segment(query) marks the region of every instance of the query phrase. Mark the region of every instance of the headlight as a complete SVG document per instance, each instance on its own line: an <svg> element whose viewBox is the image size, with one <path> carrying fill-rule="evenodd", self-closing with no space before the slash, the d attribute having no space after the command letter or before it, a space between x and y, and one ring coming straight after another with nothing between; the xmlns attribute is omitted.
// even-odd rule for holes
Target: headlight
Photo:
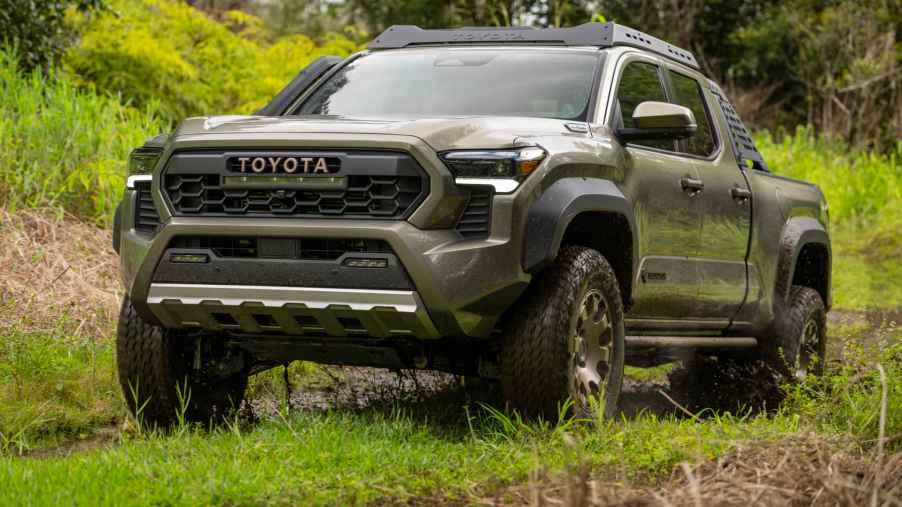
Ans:
<svg viewBox="0 0 902 507"><path fill-rule="evenodd" d="M129 156L128 167L128 176L150 174L155 166L162 153L162 148L157 148L141 147L133 150Z"/></svg>
<svg viewBox="0 0 902 507"><path fill-rule="evenodd" d="M517 149L503 150L487 150L457 151L445 152L440 156L454 175L457 183L463 185L490 185L495 187L496 192L503 193L511 192L517 188L521 181L537 168L547 154L541 147L526 147Z"/></svg>
<svg viewBox="0 0 902 507"><path fill-rule="evenodd" d="M128 174L126 182L126 187L130 189L134 189L137 182L142 181L149 182L152 177L151 173L162 154L162 149L154 147L145 147L135 148L130 154L128 162Z"/></svg>

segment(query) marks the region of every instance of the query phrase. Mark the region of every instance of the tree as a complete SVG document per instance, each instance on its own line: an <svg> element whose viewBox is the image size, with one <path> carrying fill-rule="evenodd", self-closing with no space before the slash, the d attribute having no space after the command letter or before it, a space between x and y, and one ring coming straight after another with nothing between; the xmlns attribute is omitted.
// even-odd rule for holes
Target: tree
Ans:
<svg viewBox="0 0 902 507"><path fill-rule="evenodd" d="M81 11L102 8L102 0L0 0L0 45L6 50L14 48L19 59L19 66L26 71L36 68L48 69L50 65L56 61L71 40L65 21L65 12L69 7L74 6Z"/></svg>

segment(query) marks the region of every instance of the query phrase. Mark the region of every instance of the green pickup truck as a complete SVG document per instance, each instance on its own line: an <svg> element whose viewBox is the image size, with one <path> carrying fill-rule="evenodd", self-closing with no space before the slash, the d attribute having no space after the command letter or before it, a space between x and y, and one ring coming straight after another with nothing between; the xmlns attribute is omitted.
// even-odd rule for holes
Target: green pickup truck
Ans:
<svg viewBox="0 0 902 507"><path fill-rule="evenodd" d="M688 352L761 358L790 375L816 374L823 368L831 261L827 206L817 186L772 174L724 92L701 72L691 52L615 23L592 23L570 28L478 28L435 30L396 25L377 37L366 50L345 59L325 56L309 65L256 115L188 118L172 134L155 137L131 154L126 192L116 214L114 240L126 289L118 330L118 368L130 408L150 424L171 425L180 409L190 421L211 421L241 403L249 375L296 360L402 369L429 369L499 380L508 406L527 416L553 417L568 399L577 414L611 416L617 407L625 364L655 364Z"/></svg>

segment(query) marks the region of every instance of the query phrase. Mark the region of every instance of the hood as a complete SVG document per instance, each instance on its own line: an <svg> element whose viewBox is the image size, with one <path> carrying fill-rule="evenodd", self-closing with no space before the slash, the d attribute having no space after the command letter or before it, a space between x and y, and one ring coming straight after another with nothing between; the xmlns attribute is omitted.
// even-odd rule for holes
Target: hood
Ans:
<svg viewBox="0 0 902 507"><path fill-rule="evenodd" d="M386 119L315 116L264 117L260 116L218 116L214 117L189 118L182 123L176 133L176 137L225 134L252 134L256 135L277 134L295 134L315 138L316 134L372 134L410 136L421 139L437 151L460 149L504 148L528 143L529 137L573 134L565 128L567 121L554 119L519 117L466 117L394 118Z"/></svg>

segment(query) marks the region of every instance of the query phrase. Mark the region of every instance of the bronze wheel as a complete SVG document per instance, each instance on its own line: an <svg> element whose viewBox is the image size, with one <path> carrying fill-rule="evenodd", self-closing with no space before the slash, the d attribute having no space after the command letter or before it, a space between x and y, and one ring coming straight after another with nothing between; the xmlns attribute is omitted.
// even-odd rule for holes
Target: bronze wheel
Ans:
<svg viewBox="0 0 902 507"><path fill-rule="evenodd" d="M580 304L574 328L570 338L571 367L569 373L571 387L570 396L579 406L588 408L596 404L603 394L611 367L614 329L612 325L611 306L599 289L591 289L586 292Z"/></svg>

